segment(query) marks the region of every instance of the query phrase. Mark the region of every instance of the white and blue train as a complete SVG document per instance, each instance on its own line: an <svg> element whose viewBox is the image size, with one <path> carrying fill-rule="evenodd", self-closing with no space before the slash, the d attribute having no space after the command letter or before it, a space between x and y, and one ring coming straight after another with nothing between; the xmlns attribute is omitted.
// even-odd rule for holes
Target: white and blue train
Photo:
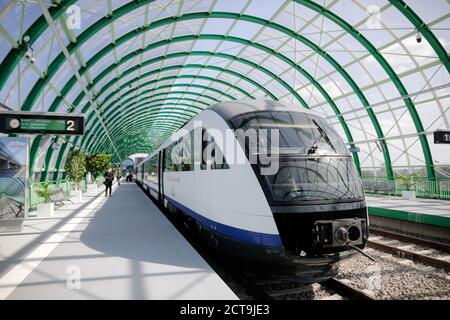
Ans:
<svg viewBox="0 0 450 320"><path fill-rule="evenodd" d="M368 238L368 216L362 184L346 145L332 127L322 118L308 110L271 101L251 100L218 103L199 113L153 152L136 169L136 180L160 205L183 218L213 247L228 255L263 266L267 266L274 274L296 274L306 278L325 279L335 274L335 263L353 254L356 248L364 248ZM266 130L266 137L272 137L271 131L276 130L279 135L276 147L257 135L255 145L250 143L252 134L262 129ZM263 174L261 169L268 166L267 162L262 162L258 156L264 153L276 164L277 171ZM233 133L231 140L229 132Z"/></svg>

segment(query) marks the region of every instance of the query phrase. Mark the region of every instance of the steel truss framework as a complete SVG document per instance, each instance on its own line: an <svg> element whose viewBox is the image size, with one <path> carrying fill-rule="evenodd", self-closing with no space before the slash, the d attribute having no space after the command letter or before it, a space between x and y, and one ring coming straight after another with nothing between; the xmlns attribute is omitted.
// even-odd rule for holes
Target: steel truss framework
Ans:
<svg viewBox="0 0 450 320"><path fill-rule="evenodd" d="M361 146L362 152L353 156L358 170L379 168L382 163L387 179L394 179L394 168L424 166L429 180L436 180L435 152L427 137L439 125L449 128L449 89L450 59L445 45L450 42L449 29L439 27L450 21L449 4L442 0L435 0L438 14L427 13L424 19L413 9L417 4L400 0L378 1L378 7L368 8L358 0L339 0L321 1L303 0L273 1L270 7L257 8L255 0L240 0L231 5L223 0L187 0L157 1L153 0L115 1L109 0L81 1L69 0L53 1L51 6L39 0L37 4L11 1L0 11L0 37L8 51L3 54L0 69L0 100L13 108L28 111L34 110L80 112L86 113L88 130L84 137L55 137L49 141L63 140L62 147L55 152L48 140L38 136L32 140L30 174L38 167L43 168L40 181L56 180L69 150L77 147L90 152L114 153L115 161L126 159L130 154L149 151L165 140L186 121L214 102L244 98L261 98L291 102L323 114L340 130L350 147ZM67 24L72 6L77 4L89 22L79 30L70 29ZM39 63L31 64L24 54L30 49L23 40L26 35L37 56ZM411 91L410 76L421 77L421 90ZM433 108L434 118L423 118L417 109ZM417 33L424 37L419 51L414 43ZM402 123L408 123L408 129L402 128ZM402 20L401 25L395 24L397 18ZM57 42L65 44L63 51Z"/></svg>

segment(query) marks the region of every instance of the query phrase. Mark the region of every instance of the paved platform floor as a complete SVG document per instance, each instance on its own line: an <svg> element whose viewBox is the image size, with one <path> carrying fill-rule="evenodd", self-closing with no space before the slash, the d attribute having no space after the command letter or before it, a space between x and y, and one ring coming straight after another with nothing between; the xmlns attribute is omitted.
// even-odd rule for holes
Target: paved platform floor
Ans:
<svg viewBox="0 0 450 320"><path fill-rule="evenodd" d="M56 211L56 217L26 219L22 233L0 234L0 299L237 299L237 297L221 279L176 230L158 209L135 184L123 184L115 189L111 198L105 198L102 193L85 196L82 202L66 206Z"/></svg>
<svg viewBox="0 0 450 320"><path fill-rule="evenodd" d="M405 200L400 197L386 196L380 196L366 195L367 203L369 207L375 207L421 214L434 215L443 217L450 218L450 201L446 200L427 199Z"/></svg>

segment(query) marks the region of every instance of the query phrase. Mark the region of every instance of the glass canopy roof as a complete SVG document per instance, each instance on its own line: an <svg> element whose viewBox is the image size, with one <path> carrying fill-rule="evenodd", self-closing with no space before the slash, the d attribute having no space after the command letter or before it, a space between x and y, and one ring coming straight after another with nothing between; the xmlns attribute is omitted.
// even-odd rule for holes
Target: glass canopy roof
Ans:
<svg viewBox="0 0 450 320"><path fill-rule="evenodd" d="M87 134L82 137L34 137L31 157L36 172L42 171L41 180L56 178L68 151L75 146L87 151L112 153L117 161L125 159L133 153L147 152L156 147L185 122L202 110L215 102L242 98L279 100L313 110L328 119L349 145L361 148L353 158L364 176L392 177L406 169L420 172L431 180L450 176L450 153L447 148L433 143L433 132L438 129L450 129L450 58L450 3L446 0L292 0L176 0L170 1L140 0L106 0L16 1L0 0L0 102L14 110L62 112L84 112L87 116ZM34 63L25 55L28 50L33 50ZM62 148L51 148L56 139Z"/></svg>

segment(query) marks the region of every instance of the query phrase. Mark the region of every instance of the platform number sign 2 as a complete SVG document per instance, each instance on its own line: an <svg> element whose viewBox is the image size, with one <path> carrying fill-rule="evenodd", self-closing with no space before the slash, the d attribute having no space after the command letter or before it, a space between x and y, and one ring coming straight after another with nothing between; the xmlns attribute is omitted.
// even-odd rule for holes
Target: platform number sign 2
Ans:
<svg viewBox="0 0 450 320"><path fill-rule="evenodd" d="M67 120L66 125L66 130L71 132L75 131L75 121L73 120Z"/></svg>
<svg viewBox="0 0 450 320"><path fill-rule="evenodd" d="M64 114L48 113L18 112L11 112L9 111L0 113L0 132L10 134L52 134L75 135L80 135L84 134L84 127L85 119L84 115L79 115L71 113Z"/></svg>

